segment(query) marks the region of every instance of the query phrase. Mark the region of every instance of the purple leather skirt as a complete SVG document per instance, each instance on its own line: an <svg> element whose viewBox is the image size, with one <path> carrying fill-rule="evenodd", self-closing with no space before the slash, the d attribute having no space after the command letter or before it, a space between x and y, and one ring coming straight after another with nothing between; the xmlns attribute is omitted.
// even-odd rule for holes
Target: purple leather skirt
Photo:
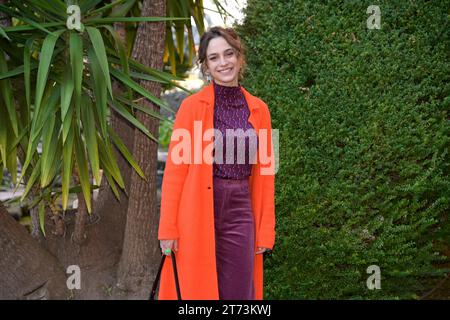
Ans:
<svg viewBox="0 0 450 320"><path fill-rule="evenodd" d="M254 222L252 210L249 183L248 179L237 180L220 178L213 176L215 232L217 272L218 277L219 295L219 300L255 300L255 295L253 279L254 261Z"/></svg>

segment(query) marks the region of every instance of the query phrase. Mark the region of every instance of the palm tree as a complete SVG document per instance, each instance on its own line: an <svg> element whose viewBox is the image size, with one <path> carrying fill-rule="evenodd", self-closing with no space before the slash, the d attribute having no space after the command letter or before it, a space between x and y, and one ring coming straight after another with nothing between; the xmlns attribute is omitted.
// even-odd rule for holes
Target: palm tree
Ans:
<svg viewBox="0 0 450 320"><path fill-rule="evenodd" d="M108 3L96 0L73 1L51 0L15 1L0 1L0 13L11 18L4 20L0 29L0 164L11 173L13 182L17 177L26 185L21 201L28 200L32 213L32 237L22 232L19 224L13 222L0 204L0 240L4 243L22 243L20 248L12 246L0 259L0 267L9 270L0 276L0 297L67 297L65 273L67 266L77 264L81 267L83 290L73 292L75 297L102 297L106 294L118 297L145 297L149 290L149 280L154 273L159 254L156 233L158 217L156 195L156 161L160 107L172 111L160 98L162 87L178 86L174 80L181 80L179 69L191 65L195 52L190 21L192 15L200 32L204 31L202 1L153 1L119 0ZM79 206L76 212L67 210L70 192L78 194ZM76 11L67 9L74 4L80 9L80 25L76 27ZM188 58L185 57L184 29L188 30ZM100 189L98 201L92 202L93 189ZM171 74L163 71L164 61L170 62ZM27 261L17 269L14 263L18 258ZM17 173L17 158L22 169ZM104 290L96 291L91 288L101 286ZM176 36L175 42L171 32L174 27Z"/></svg>

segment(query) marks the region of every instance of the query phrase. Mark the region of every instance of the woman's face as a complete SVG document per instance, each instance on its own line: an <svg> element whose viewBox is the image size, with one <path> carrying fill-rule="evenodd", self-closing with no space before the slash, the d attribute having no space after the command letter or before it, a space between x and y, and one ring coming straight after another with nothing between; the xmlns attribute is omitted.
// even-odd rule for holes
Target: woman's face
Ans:
<svg viewBox="0 0 450 320"><path fill-rule="evenodd" d="M218 37L211 39L207 48L206 59L207 63L206 72L209 73L216 83L225 86L238 86L238 77L241 64L234 50L223 37Z"/></svg>

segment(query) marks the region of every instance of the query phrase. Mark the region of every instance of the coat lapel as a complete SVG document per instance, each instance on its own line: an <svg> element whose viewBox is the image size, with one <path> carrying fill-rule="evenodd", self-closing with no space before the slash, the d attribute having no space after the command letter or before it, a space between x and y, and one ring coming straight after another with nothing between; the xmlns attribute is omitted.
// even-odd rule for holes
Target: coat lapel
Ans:
<svg viewBox="0 0 450 320"><path fill-rule="evenodd" d="M255 116L255 112L260 108L259 102L256 97L249 93L245 88L241 86L245 98L250 111L249 121L253 126L258 133L259 125L256 120ZM199 96L199 100L205 102L207 107L210 112L212 112L214 108L214 86L213 82L211 82L198 92Z"/></svg>

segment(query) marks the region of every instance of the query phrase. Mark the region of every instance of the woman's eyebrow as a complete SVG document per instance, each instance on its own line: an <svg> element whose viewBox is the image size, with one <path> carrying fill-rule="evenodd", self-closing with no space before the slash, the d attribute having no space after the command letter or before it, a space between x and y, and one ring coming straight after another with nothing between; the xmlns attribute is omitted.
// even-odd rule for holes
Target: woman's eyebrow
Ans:
<svg viewBox="0 0 450 320"><path fill-rule="evenodd" d="M224 52L231 51L233 51L233 49L231 48L226 49ZM215 55L218 53L213 53L209 55L207 56L210 57Z"/></svg>

